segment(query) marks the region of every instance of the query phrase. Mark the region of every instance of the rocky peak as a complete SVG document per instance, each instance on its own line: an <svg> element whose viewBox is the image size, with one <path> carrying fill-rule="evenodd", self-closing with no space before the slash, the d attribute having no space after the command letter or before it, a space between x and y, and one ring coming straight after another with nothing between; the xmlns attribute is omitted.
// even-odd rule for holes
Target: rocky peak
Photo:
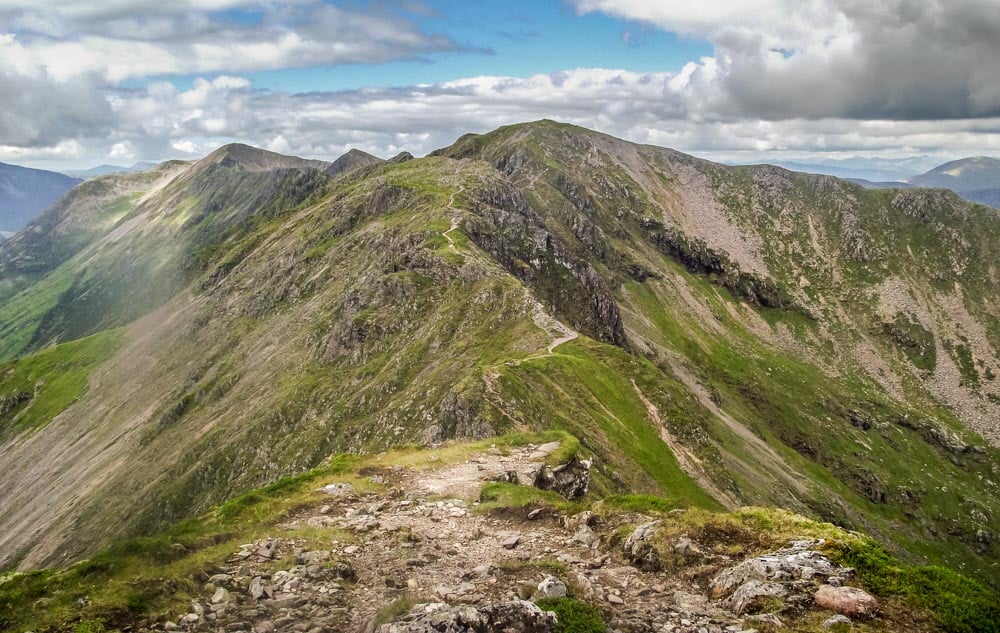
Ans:
<svg viewBox="0 0 1000 633"><path fill-rule="evenodd" d="M338 158L327 166L324 171L329 175L336 175L357 168L380 163L385 161L381 159L358 149L352 149Z"/></svg>
<svg viewBox="0 0 1000 633"><path fill-rule="evenodd" d="M195 170L202 170L212 165L217 165L239 171L267 171L275 169L304 168L310 168L322 170L328 167L329 163L323 161L304 159L277 153L240 143L231 143L221 147L196 163Z"/></svg>

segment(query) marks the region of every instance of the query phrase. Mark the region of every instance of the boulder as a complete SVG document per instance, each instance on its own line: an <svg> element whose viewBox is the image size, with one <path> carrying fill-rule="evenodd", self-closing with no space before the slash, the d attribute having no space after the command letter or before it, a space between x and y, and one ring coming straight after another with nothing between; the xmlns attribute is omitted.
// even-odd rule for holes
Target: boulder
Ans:
<svg viewBox="0 0 1000 633"><path fill-rule="evenodd" d="M224 604L229 602L230 598L229 592L223 587L218 587L215 591L211 599L212 604Z"/></svg>
<svg viewBox="0 0 1000 633"><path fill-rule="evenodd" d="M345 496L354 493L354 487L351 483L331 483L317 490L317 491L335 497Z"/></svg>
<svg viewBox="0 0 1000 633"><path fill-rule="evenodd" d="M539 583L537 587L537 592L534 597L540 598L561 598L567 596L567 586L560 580L552 576L546 576L546 578Z"/></svg>
<svg viewBox="0 0 1000 633"><path fill-rule="evenodd" d="M533 603L518 600L513 602L481 605L466 605L452 606L442 603L418 605L406 615L396 621L381 625L376 631L380 633L551 633L556 623L556 618L554 613L544 611Z"/></svg>
<svg viewBox="0 0 1000 633"><path fill-rule="evenodd" d="M746 560L736 566L723 570L710 583L712 598L726 597L750 580L786 582L821 580L835 578L842 579L851 575L851 570L836 566L824 555L813 548L823 543L822 541L798 541L792 543L787 547L768 554Z"/></svg>
<svg viewBox="0 0 1000 633"><path fill-rule="evenodd" d="M598 523L598 517L591 511L587 510L572 516L563 517L562 521L562 525L568 529L575 530L582 526L592 527Z"/></svg>
<svg viewBox="0 0 1000 633"><path fill-rule="evenodd" d="M741 615L751 612L764 610L769 600L781 599L788 595L788 590L780 583L755 580L750 580L736 589L728 599L722 604L736 615Z"/></svg>
<svg viewBox="0 0 1000 633"><path fill-rule="evenodd" d="M653 521L639 526L628 536L623 544L623 552L626 558L639 569L646 571L658 571L662 568L659 554L652 541L661 523L660 521Z"/></svg>
<svg viewBox="0 0 1000 633"><path fill-rule="evenodd" d="M501 542L501 546L506 549L511 550L517 547L520 542L521 538L520 534L515 534L510 536Z"/></svg>
<svg viewBox="0 0 1000 633"><path fill-rule="evenodd" d="M584 524L580 526L574 535L570 538L570 543L579 545L590 548L594 546L599 542L600 538L590 527Z"/></svg>
<svg viewBox="0 0 1000 633"><path fill-rule="evenodd" d="M583 497L589 489L591 461L579 459L575 457L566 463L555 467L544 465L535 476L534 486L543 490L552 490L571 500Z"/></svg>
<svg viewBox="0 0 1000 633"><path fill-rule="evenodd" d="M843 615L858 618L866 618L874 616L877 612L879 607L877 600L865 591L850 586L841 586L821 585L814 595L814 599L817 605Z"/></svg>
<svg viewBox="0 0 1000 633"><path fill-rule="evenodd" d="M257 600L264 596L265 590L265 586L263 580L260 576L256 576L251 581L249 585L248 592L252 599Z"/></svg>

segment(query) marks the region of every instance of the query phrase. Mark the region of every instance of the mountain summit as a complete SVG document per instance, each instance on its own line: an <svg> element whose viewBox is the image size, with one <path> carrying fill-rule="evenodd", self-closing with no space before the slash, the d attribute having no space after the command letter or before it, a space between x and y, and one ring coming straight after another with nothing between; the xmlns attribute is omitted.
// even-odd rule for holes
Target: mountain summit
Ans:
<svg viewBox="0 0 1000 633"><path fill-rule="evenodd" d="M426 158L384 161L357 152L328 165L232 144L195 163L168 163L150 172L89 180L23 234L0 246L5 301L0 309L0 506L0 560L25 570L78 560L125 536L157 534L244 492L317 468L335 453L370 454L405 446L554 433L592 466L587 499L657 498L660 506L719 512L747 506L774 506L873 535L906 560L951 566L996 584L1000 503L994 490L1000 433L1000 269L1000 216L938 189L869 190L835 178L800 174L769 166L729 167L552 121L537 121L464 137Z"/></svg>

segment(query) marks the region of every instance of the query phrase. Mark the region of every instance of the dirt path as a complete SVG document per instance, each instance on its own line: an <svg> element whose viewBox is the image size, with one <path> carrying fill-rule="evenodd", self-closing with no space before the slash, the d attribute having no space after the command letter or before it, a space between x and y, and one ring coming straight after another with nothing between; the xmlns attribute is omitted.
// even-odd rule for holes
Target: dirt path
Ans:
<svg viewBox="0 0 1000 633"><path fill-rule="evenodd" d="M458 254L459 252L454 240L449 234L459 228L459 220L456 216L461 210L454 206L454 202L456 195L463 192L464 188L460 187L451 194L446 208L453 213L451 220L451 224L449 229L441 233L442 235L448 242L450 252Z"/></svg>
<svg viewBox="0 0 1000 633"><path fill-rule="evenodd" d="M368 471L376 490L362 493L347 483L334 483L315 492L315 501L278 526L272 535L243 545L208 579L203 596L194 599L190 610L172 622L152 627L158 631L240 631L263 633L374 631L376 622L406 612L415 602L479 605L510 603L538 590L549 579L581 599L600 606L613 630L723 633L743 630L739 620L699 595L698 584L673 574L644 573L630 564L612 535L622 526L616 518L598 522L588 513L567 518L544 506L509 507L493 512L476 511L480 488L490 480L514 471L528 485L543 459L560 446L554 443L516 448L505 454L496 448L470 455L466 461L438 466L375 468Z"/></svg>
<svg viewBox="0 0 1000 633"><path fill-rule="evenodd" d="M675 439L662 419L656 405L649 400L633 380L632 385L636 393L645 406L649 417L659 431L661 438L675 456L682 470L698 484L707 493L729 510L735 509L741 505L733 495L719 488L710 478L704 468L700 459Z"/></svg>

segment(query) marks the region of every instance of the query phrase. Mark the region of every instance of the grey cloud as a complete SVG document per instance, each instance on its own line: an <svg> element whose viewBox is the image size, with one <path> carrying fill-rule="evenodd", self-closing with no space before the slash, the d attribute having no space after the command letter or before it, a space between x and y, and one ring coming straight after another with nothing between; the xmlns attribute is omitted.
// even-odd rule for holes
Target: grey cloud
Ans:
<svg viewBox="0 0 1000 633"><path fill-rule="evenodd" d="M54 84L40 80L0 72L0 145L20 147L43 147L56 145L61 141L91 137L108 134L116 120L107 101L97 93L88 82L72 82L65 84Z"/></svg>
<svg viewBox="0 0 1000 633"><path fill-rule="evenodd" d="M273 3L251 3L240 0L207 2L146 2L142 0L110 2L103 12L86 10L92 2L70 7L61 2L42 2L36 5L0 0L0 26L16 35L17 45L33 63L33 74L47 73L58 80L88 74L102 74L106 82L117 83L124 79L159 75L249 71L351 63L382 63L393 60L421 58L429 54L443 51L490 52L463 46L444 34L427 32L391 2L362 8L344 8L317 0ZM237 6L253 12L255 19L246 22L211 9L226 5ZM76 52L77 63L67 63L66 56Z"/></svg>
<svg viewBox="0 0 1000 633"><path fill-rule="evenodd" d="M715 45L714 68L701 63L691 77L690 98L711 108L716 116L774 119L840 117L858 119L932 119L1000 116L1000 8L994 0L766 0L759 22L743 25L738 20L747 18L746 9L737 3L702 11L694 4L668 6L658 0L571 0L582 11L601 11L709 39Z"/></svg>

